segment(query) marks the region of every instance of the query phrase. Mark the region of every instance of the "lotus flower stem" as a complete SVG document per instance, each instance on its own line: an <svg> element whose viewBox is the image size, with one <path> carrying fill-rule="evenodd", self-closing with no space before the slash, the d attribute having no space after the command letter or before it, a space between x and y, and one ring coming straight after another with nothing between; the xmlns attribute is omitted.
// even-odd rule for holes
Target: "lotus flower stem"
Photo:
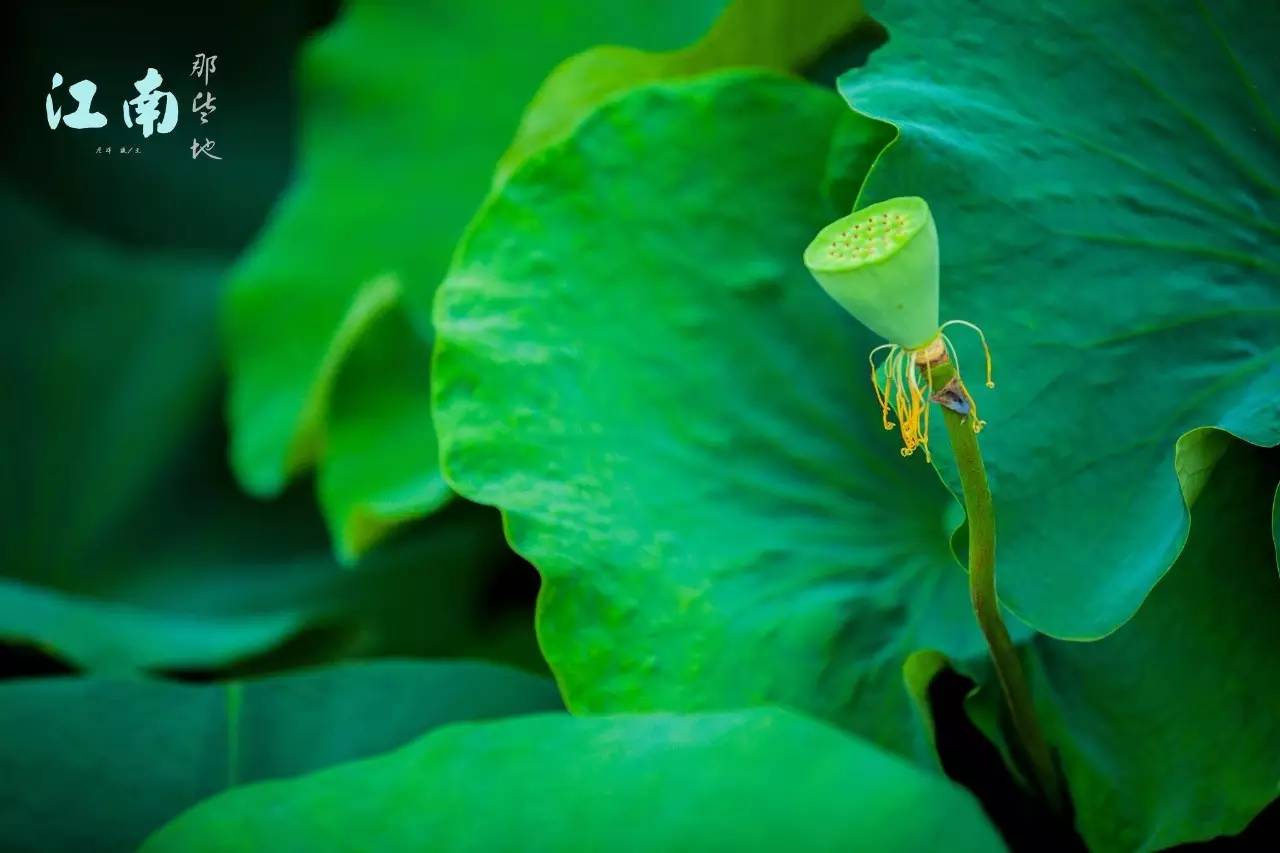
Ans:
<svg viewBox="0 0 1280 853"><path fill-rule="evenodd" d="M971 603L979 626L984 636L1016 735L1033 777L1033 783L1055 812L1065 814L1063 793L1052 754L1038 721L1022 664L1000 612L995 573L995 520L992 497L976 431L970 421L977 417L971 399L953 365L943 355L942 361L922 368L941 389L933 398L943 408L943 418L953 451L962 487L968 525L968 572Z"/></svg>

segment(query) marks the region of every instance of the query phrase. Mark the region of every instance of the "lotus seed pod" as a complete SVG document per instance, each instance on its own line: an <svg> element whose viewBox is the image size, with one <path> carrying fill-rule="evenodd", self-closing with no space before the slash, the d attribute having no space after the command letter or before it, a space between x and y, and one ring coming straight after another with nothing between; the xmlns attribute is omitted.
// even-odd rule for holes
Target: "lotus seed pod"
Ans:
<svg viewBox="0 0 1280 853"><path fill-rule="evenodd" d="M864 325L886 340L911 350L926 345L937 336L939 329L939 260L937 231L926 201L915 196L885 200L857 211L824 227L805 251L804 263L825 291Z"/></svg>

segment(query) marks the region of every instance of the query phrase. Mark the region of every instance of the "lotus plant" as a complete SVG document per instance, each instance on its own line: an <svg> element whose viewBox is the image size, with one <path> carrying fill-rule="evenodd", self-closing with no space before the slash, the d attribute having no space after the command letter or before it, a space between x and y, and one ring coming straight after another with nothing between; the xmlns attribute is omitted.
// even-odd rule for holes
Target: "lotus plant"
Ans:
<svg viewBox="0 0 1280 853"><path fill-rule="evenodd" d="M872 383L886 429L893 429L891 410L902 436L904 457L921 448L929 461L929 414L931 401L941 404L962 485L969 527L969 581L972 606L989 648L1017 738L1020 753L1037 788L1053 808L1062 809L1063 797L1055 763L1035 715L1025 674L999 610L994 571L995 522L991 494L976 435L985 424L960 374L958 353L945 331L951 325L962 325L976 331L986 359L986 387L994 389L990 351L981 328L963 319L939 323L940 269L938 231L926 201L915 196L889 199L853 212L823 228L805 250L805 266L828 294L869 329L887 341L869 353ZM887 353L878 364L876 356Z"/></svg>

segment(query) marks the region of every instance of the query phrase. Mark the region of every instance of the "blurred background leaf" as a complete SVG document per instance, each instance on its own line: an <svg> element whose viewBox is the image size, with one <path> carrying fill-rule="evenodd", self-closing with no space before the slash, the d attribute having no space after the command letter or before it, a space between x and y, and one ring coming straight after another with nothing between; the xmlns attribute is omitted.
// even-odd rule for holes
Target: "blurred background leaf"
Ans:
<svg viewBox="0 0 1280 853"><path fill-rule="evenodd" d="M530 623L533 576L505 547L496 514L462 503L432 524L408 527L352 574L333 561L325 529L304 487L262 504L241 494L225 461L227 439L220 412L225 388L216 323L224 274L289 180L294 123L293 67L299 42L334 11L305 3L263 17L254 3L216 10L178 10L156 3L121 14L85 4L21 8L7 61L6 114L19 117L5 158L0 198L0 240L9 263L0 286L0 376L9 414L0 425L5 476L0 487L0 638L10 642L8 659L17 670L62 665L95 670L156 669L202 676L218 670L256 671L347 656L488 654L540 668ZM195 116L181 116L177 132L143 141L122 127L118 98L151 65L161 71L185 112L197 84L187 76L196 50L221 53L211 85L219 106L207 128L221 139L222 161L193 160L187 147ZM100 86L93 106L110 116L107 127L95 131L49 130L42 107L54 70L71 82L87 76ZM138 155L117 152L125 144L142 147ZM412 375L412 364L397 364L397 375Z"/></svg>
<svg viewBox="0 0 1280 853"><path fill-rule="evenodd" d="M143 848L147 853L287 849L472 850L639 851L676 850L762 850L835 851L854 843L861 849L904 852L930 849L945 836L946 850L967 853L1005 849L975 800L963 789L830 727L788 711L761 709L705 715L531 716L494 723L450 726L389 754L287 782L261 784L234 790L197 806L151 838Z"/></svg>
<svg viewBox="0 0 1280 853"><path fill-rule="evenodd" d="M197 686L152 681L99 678L51 678L0 682L0 835L6 851L134 851L150 832L198 801L235 785L297 775L393 749L445 723L559 709L555 685L529 674L484 664L385 661L341 666L266 679Z"/></svg>

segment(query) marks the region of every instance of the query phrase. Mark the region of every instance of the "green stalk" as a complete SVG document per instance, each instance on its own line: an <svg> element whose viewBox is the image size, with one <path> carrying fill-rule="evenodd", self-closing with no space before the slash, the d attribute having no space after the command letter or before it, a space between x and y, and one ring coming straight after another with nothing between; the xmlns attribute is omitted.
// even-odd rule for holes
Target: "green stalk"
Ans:
<svg viewBox="0 0 1280 853"><path fill-rule="evenodd" d="M936 387L945 387L935 398L940 403L962 486L968 525L968 571L971 603L979 625L985 638L1019 744L1029 764L1034 783L1051 807L1059 814L1065 813L1063 794L1050 749L1038 721L1023 667L1001 615L996 589L995 566L995 519L992 497L977 436L970 421L972 415L959 413L952 404L970 413L974 405L960 382L948 385L955 374L952 364L935 364L930 371Z"/></svg>

